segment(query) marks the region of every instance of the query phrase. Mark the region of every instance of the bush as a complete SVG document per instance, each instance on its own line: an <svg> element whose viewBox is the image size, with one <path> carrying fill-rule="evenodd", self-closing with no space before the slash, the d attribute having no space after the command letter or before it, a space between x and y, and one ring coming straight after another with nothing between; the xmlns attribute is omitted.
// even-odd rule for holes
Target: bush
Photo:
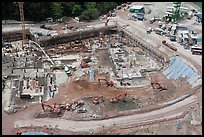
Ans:
<svg viewBox="0 0 204 137"><path fill-rule="evenodd" d="M94 8L92 9L88 9L83 12L82 13L79 17L80 20L90 20L97 19L99 17L99 13L98 9Z"/></svg>

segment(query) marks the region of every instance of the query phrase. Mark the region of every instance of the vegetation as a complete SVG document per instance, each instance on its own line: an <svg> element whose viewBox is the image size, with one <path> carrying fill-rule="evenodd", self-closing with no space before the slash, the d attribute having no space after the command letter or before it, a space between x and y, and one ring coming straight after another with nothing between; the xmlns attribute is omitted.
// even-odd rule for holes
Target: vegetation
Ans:
<svg viewBox="0 0 204 137"><path fill-rule="evenodd" d="M39 21L45 20L49 17L53 17L54 19L58 19L61 17L65 16L70 17L74 17L78 16L80 20L92 20L97 18L101 15L108 13L109 11L114 9L118 5L122 4L124 2L24 2L24 12L25 20L34 21L38 22ZM2 19L5 20L20 20L19 13L19 8L17 3L15 2L2 2Z"/></svg>
<svg viewBox="0 0 204 137"><path fill-rule="evenodd" d="M65 67L63 66L54 66L50 68L53 70L64 70Z"/></svg>

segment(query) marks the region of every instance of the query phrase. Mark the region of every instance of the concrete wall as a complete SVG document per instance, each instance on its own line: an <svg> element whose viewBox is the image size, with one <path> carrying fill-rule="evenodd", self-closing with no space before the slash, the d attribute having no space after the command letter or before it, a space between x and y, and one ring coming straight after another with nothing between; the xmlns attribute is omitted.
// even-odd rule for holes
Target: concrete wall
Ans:
<svg viewBox="0 0 204 137"><path fill-rule="evenodd" d="M112 26L106 26L98 28L82 31L76 32L65 34L60 35L56 36L49 37L45 39L46 38L43 38L39 39L38 43L42 46L57 44L59 44L72 41L75 40L88 39L86 38L96 37L100 35L100 31L101 32L104 34L109 34L114 32L115 31L110 31L118 26L114 25L110 25Z"/></svg>
<svg viewBox="0 0 204 137"><path fill-rule="evenodd" d="M122 31L123 35L132 43L133 43L133 46L137 46L144 50L144 51L148 53L154 58L158 61L162 63L163 65L169 62L169 58L168 55L165 55L167 54L163 52L155 49L148 43L141 39L135 36L133 37L131 33L127 31L128 30L121 29L118 27L119 30L117 31Z"/></svg>
<svg viewBox="0 0 204 137"><path fill-rule="evenodd" d="M16 31L12 31L6 32L2 32L2 38L3 42L9 42L21 40L23 39L22 35L22 31L20 30ZM27 38L31 37L30 36L30 34L29 29L26 29L25 32Z"/></svg>

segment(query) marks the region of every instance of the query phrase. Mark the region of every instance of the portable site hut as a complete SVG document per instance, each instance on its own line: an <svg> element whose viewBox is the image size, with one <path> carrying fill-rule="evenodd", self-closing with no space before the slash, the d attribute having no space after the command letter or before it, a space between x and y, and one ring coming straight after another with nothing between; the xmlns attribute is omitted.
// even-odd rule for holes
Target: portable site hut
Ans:
<svg viewBox="0 0 204 137"><path fill-rule="evenodd" d="M129 10L129 12L136 13L144 13L144 7L141 5L133 5Z"/></svg>

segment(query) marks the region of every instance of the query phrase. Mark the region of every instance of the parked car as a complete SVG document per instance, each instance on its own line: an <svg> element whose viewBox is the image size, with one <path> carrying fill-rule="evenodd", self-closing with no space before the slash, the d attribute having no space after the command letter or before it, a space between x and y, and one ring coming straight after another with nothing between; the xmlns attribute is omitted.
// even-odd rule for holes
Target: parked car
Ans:
<svg viewBox="0 0 204 137"><path fill-rule="evenodd" d="M67 17L65 16L63 17L62 17L56 20L58 21L56 22L63 23Z"/></svg>
<svg viewBox="0 0 204 137"><path fill-rule="evenodd" d="M77 110L77 113L86 113L88 111L84 108L82 109Z"/></svg>
<svg viewBox="0 0 204 137"><path fill-rule="evenodd" d="M12 48L12 45L9 43L2 43L2 46L7 49Z"/></svg>
<svg viewBox="0 0 204 137"><path fill-rule="evenodd" d="M111 16L114 17L116 16L116 13L111 13Z"/></svg>
<svg viewBox="0 0 204 137"><path fill-rule="evenodd" d="M51 17L46 19L48 23L52 23L53 22L53 18Z"/></svg>
<svg viewBox="0 0 204 137"><path fill-rule="evenodd" d="M40 24L40 28L43 28L44 30L45 26L43 23L41 26Z"/></svg>
<svg viewBox="0 0 204 137"><path fill-rule="evenodd" d="M126 7L126 4L124 3L123 2L122 7Z"/></svg>
<svg viewBox="0 0 204 137"><path fill-rule="evenodd" d="M171 35L170 38L171 41L176 41L176 36L175 35Z"/></svg>
<svg viewBox="0 0 204 137"><path fill-rule="evenodd" d="M147 30L147 34L150 34L152 32L152 28L150 26Z"/></svg>
<svg viewBox="0 0 204 137"><path fill-rule="evenodd" d="M117 6L116 9L119 10L121 9L121 6Z"/></svg>

